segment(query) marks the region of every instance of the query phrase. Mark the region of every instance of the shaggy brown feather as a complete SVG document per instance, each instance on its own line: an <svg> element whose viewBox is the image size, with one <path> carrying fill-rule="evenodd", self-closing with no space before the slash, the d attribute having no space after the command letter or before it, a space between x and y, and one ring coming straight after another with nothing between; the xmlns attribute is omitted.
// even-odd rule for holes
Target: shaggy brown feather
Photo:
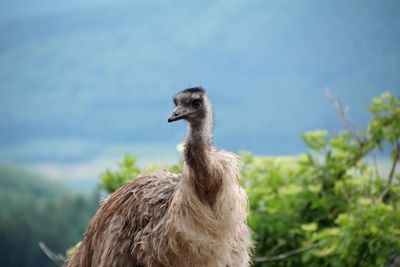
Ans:
<svg viewBox="0 0 400 267"><path fill-rule="evenodd" d="M246 194L239 183L238 159L234 154L213 148L211 131L212 125L211 105L204 90L182 91L178 97L191 97L196 94L204 99L205 116L200 120L190 119L184 154L184 169L181 175L166 172L162 172L139 176L110 195L99 209L89 225L84 239L64 265L68 267L101 267L144 266L149 267L164 266L185 267L183 266L236 267L248 266L250 250L250 232L246 224L248 206Z"/></svg>

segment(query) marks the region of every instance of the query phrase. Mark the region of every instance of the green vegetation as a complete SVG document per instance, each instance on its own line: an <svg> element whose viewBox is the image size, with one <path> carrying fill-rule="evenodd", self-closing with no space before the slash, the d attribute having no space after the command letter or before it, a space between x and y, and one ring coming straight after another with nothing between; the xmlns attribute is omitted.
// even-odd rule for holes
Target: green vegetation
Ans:
<svg viewBox="0 0 400 267"><path fill-rule="evenodd" d="M43 241L55 252L63 251L81 239L89 220L97 208L98 204L98 195L91 196L73 195L59 183L53 182L14 167L0 165L0 266L7 267L56 266L40 249L37 242Z"/></svg>
<svg viewBox="0 0 400 267"><path fill-rule="evenodd" d="M374 98L369 108L372 114L372 118L366 130L354 131L345 130L333 135L323 130L304 133L303 138L310 151L296 157L276 157L256 156L249 153L242 153L242 182L249 196L251 211L249 223L254 232L254 239L256 246L255 266L338 266L398 266L400 258L400 176L395 172L400 155L400 99L386 92L378 98ZM134 157L126 156L118 171L107 171L102 175L101 186L111 192L140 172ZM378 151L385 152L384 148L390 152L392 164L387 177L383 177L376 166L367 162ZM176 171L180 169L179 165L168 168Z"/></svg>

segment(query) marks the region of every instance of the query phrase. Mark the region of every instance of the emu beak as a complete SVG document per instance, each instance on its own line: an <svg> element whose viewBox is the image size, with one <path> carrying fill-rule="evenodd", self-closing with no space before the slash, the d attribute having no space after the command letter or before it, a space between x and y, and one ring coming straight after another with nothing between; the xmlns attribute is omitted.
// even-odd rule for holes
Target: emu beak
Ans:
<svg viewBox="0 0 400 267"><path fill-rule="evenodd" d="M175 121L182 119L183 119L183 118L186 114L187 113L185 109L183 107L179 106L175 108L175 109L169 117L168 120L169 123Z"/></svg>

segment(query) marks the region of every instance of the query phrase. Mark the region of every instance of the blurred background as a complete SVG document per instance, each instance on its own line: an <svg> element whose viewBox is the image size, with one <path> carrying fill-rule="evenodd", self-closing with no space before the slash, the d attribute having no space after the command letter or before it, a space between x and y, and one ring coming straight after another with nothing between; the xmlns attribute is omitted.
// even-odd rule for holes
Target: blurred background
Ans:
<svg viewBox="0 0 400 267"><path fill-rule="evenodd" d="M349 116L362 128L370 118L367 109L370 99L385 91L400 95L400 1L316 1L206 1L50 0L0 0L0 255L0 266L53 266L38 249L37 240L44 240L57 251L63 252L79 240L91 215L97 207L99 173L114 166L127 153L137 156L140 165L177 163L180 158L175 146L184 139L185 123L167 124L166 119L173 108L172 97L177 91L194 86L204 86L214 103L215 121L215 145L236 152L245 150L261 155L297 155L306 149L299 135L306 131L325 128L334 133L343 127L335 109L324 94L327 88L348 107ZM80 225L73 230L70 225Z"/></svg>

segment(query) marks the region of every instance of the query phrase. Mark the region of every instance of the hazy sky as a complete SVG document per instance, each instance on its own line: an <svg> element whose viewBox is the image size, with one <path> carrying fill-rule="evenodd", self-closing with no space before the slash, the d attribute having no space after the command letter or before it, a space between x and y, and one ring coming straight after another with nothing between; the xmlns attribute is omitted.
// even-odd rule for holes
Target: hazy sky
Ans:
<svg viewBox="0 0 400 267"><path fill-rule="evenodd" d="M32 165L56 176L64 175L88 177L121 158L124 152L139 155L146 162L163 161L170 162L176 159L175 145L184 138L184 123L169 125L165 121L172 108L172 95L178 91L190 86L205 86L214 103L216 117L215 140L217 145L234 151L248 150L261 154L283 155L300 153L305 150L299 135L304 131L325 128L336 132L341 126L335 111L323 95L327 87L348 106L350 114L362 127L368 119L367 105L370 98L386 90L400 95L400 1L394 1L131 1L106 1L0 0L0 146L0 161Z"/></svg>

